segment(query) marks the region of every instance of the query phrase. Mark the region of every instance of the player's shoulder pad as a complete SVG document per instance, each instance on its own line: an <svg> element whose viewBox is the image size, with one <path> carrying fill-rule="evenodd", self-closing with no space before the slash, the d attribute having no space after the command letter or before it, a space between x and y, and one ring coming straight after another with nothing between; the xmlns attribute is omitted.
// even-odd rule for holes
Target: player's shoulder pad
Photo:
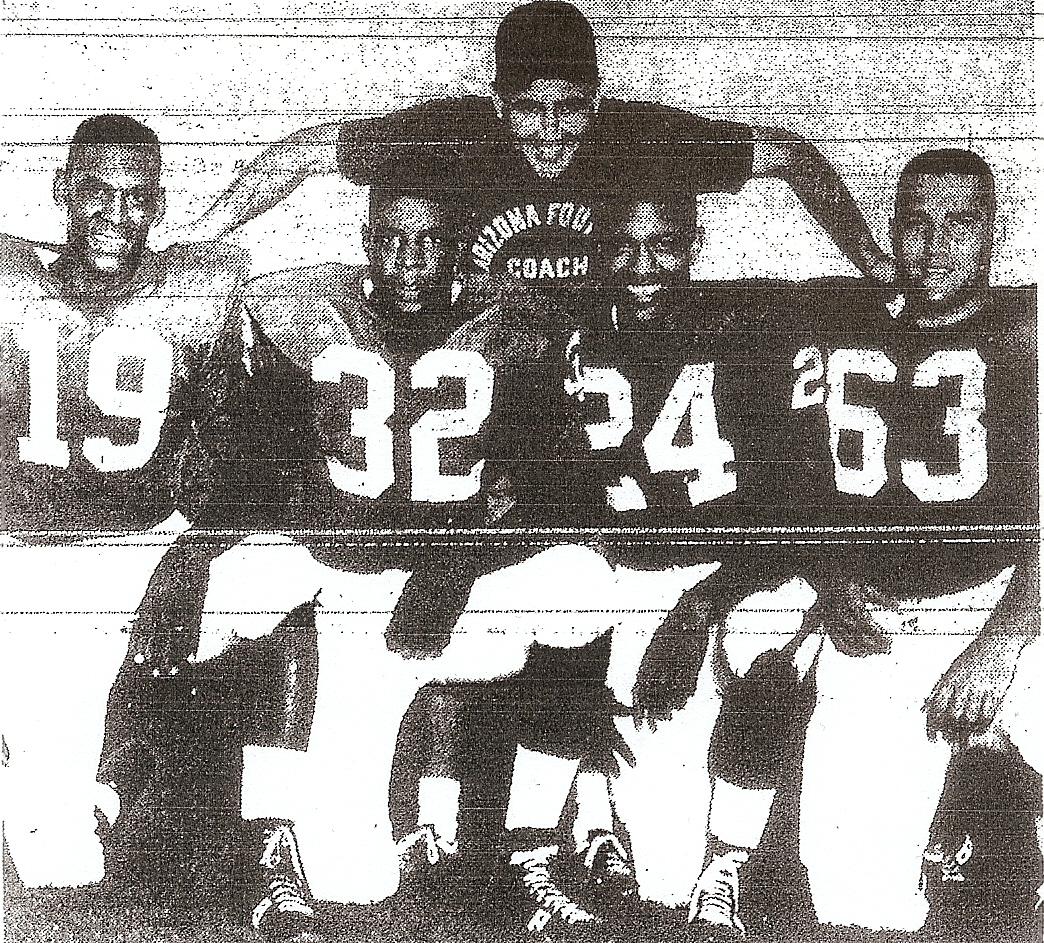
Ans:
<svg viewBox="0 0 1044 943"><path fill-rule="evenodd" d="M794 313L800 301L800 291L796 284L780 280L760 279L693 282L687 294L687 303L692 309L696 321L703 327L725 331L756 331L790 323L797 317Z"/></svg>
<svg viewBox="0 0 1044 943"><path fill-rule="evenodd" d="M554 303L548 295L518 284L515 279L509 281L487 280L472 283L457 302L458 307L473 315L451 334L443 346L453 349L471 350L480 353L494 369L535 363L543 358L549 346L549 327L556 315Z"/></svg>
<svg viewBox="0 0 1044 943"><path fill-rule="evenodd" d="M599 108L599 120L615 133L627 132L626 139L649 141L670 141L715 139L727 143L752 140L753 132L748 125L712 119L680 108L647 101L626 101L610 98L603 98Z"/></svg>
<svg viewBox="0 0 1044 943"><path fill-rule="evenodd" d="M21 294L29 285L38 285L44 270L44 264L37 252L38 248L57 254L61 247L42 244L11 235L0 233L0 280L7 290Z"/></svg>
<svg viewBox="0 0 1044 943"><path fill-rule="evenodd" d="M1037 310L1036 285L1028 286L995 288L990 291L991 314L988 323L989 342L1006 356L1020 359L1035 358L1037 346Z"/></svg>
<svg viewBox="0 0 1044 943"><path fill-rule="evenodd" d="M309 370L314 358L331 344L338 343L357 346L360 338L371 335L373 326L362 301L361 283L366 271L364 267L335 263L326 263L314 266L293 268L261 276L250 281L244 286L242 296L246 310L265 336L298 366Z"/></svg>
<svg viewBox="0 0 1044 943"><path fill-rule="evenodd" d="M53 296L53 289L45 267L51 260L42 258L40 254L57 257L60 247L43 244L5 234L0 234L0 326L10 329L24 323L32 308L32 303L39 299Z"/></svg>
<svg viewBox="0 0 1044 943"><path fill-rule="evenodd" d="M174 244L162 254L166 265L167 277L163 293L209 297L234 294L249 275L249 253L244 249L227 243L214 241L209 242Z"/></svg>

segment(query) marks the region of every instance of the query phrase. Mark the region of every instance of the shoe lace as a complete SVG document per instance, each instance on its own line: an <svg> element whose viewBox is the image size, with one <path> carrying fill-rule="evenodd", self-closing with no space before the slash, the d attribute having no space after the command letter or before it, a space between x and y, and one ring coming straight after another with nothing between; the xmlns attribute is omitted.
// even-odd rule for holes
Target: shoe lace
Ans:
<svg viewBox="0 0 1044 943"><path fill-rule="evenodd" d="M267 894L252 911L252 921L254 928L260 930L262 920L272 911L281 914L297 913L307 917L313 917L314 913L296 876L300 869L300 863L297 857L292 831L284 824L273 828L266 834L264 847L259 863L265 869L274 872L267 885ZM284 851L290 856L290 874L282 869Z"/></svg>
<svg viewBox="0 0 1044 943"><path fill-rule="evenodd" d="M963 842L954 854L950 854L945 851L942 841L923 851L923 858L926 863L938 865L942 883L953 882L965 882L965 877L961 868L971 858L974 851L974 844L970 836L965 834ZM922 886L927 875L922 872Z"/></svg>
<svg viewBox="0 0 1044 943"><path fill-rule="evenodd" d="M550 859L558 853L557 845L514 854L510 863L522 869L522 882L528 896L551 916L556 916L569 924L596 922L596 917L577 904L556 884L550 872Z"/></svg>
<svg viewBox="0 0 1044 943"><path fill-rule="evenodd" d="M586 852L584 859L584 866L590 873L600 873L610 877L633 877L633 872L628 862L626 852L617 837L611 833L603 833L592 838Z"/></svg>
<svg viewBox="0 0 1044 943"><path fill-rule="evenodd" d="M746 932L738 913L739 875L738 870L742 860L734 854L718 855L701 876L697 884L693 912L689 920L734 927L742 933Z"/></svg>
<svg viewBox="0 0 1044 943"><path fill-rule="evenodd" d="M425 855L429 864L433 866L437 865L443 856L455 854L459 846L457 841L451 841L438 836L431 825L420 826L409 833L397 842L396 846L399 857L405 859L417 844L423 843Z"/></svg>

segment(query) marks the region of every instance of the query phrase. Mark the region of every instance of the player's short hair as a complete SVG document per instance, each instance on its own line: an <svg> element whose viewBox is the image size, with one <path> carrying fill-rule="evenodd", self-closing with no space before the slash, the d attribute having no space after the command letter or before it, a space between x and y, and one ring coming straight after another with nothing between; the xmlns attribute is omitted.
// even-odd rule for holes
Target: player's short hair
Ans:
<svg viewBox="0 0 1044 943"><path fill-rule="evenodd" d="M463 232L467 218L463 193L455 168L449 163L405 159L392 161L380 167L371 179L369 193L369 219L373 220L379 208L403 197L426 201L438 206L445 216L448 226L453 233L459 235Z"/></svg>
<svg viewBox="0 0 1044 943"><path fill-rule="evenodd" d="M495 76L492 87L498 94L506 98L524 91L535 81L543 79L566 80L582 86L597 87L599 78L593 29L584 15L573 5L563 0L533 0L510 11L501 22L495 40Z"/></svg>
<svg viewBox="0 0 1044 943"><path fill-rule="evenodd" d="M950 148L925 151L912 158L905 166L899 176L895 201L897 207L904 201L911 190L916 177L926 175L936 175L953 174L977 177L982 182L984 195L990 217L994 215L996 206L995 183L993 172L986 160L976 153L965 149Z"/></svg>
<svg viewBox="0 0 1044 943"><path fill-rule="evenodd" d="M142 123L126 115L102 114L84 120L78 127L70 143L67 164L67 168L71 167L75 156L79 155L86 146L99 145L114 145L139 147L155 161L157 168L161 166L160 143L156 133Z"/></svg>

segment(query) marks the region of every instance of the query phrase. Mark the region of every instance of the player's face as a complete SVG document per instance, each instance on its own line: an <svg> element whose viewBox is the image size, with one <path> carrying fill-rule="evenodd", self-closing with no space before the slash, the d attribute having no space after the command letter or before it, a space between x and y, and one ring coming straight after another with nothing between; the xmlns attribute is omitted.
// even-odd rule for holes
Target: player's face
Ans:
<svg viewBox="0 0 1044 943"><path fill-rule="evenodd" d="M924 174L914 178L912 187L898 200L893 229L893 239L902 287L922 294L930 306L944 309L955 305L972 290L985 286L992 244L992 226L983 181L976 176L957 174Z"/></svg>
<svg viewBox="0 0 1044 943"><path fill-rule="evenodd" d="M145 249L149 228L163 215L164 195L159 183L160 169L154 155L144 148L114 145L88 145L75 149L67 168L59 172L55 188L56 199L68 209L67 241L69 246L89 268L104 276L128 276L134 272Z"/></svg>
<svg viewBox="0 0 1044 943"><path fill-rule="evenodd" d="M430 200L403 196L376 207L369 224L364 230L364 243L370 265L371 277L376 287L384 291L395 309L404 314L415 314L427 308L443 306L448 302L453 278L455 244L444 213L438 205Z"/></svg>
<svg viewBox="0 0 1044 943"><path fill-rule="evenodd" d="M667 314L673 288L687 284L690 279L690 268L701 233L690 220L683 219L683 214L663 204L640 202L629 207L604 246L607 282L616 288L618 312L637 322L654 320Z"/></svg>
<svg viewBox="0 0 1044 943"><path fill-rule="evenodd" d="M521 151L536 174L542 178L555 179L567 169L592 121L596 110L596 95L590 88L568 81L542 79L534 82L523 92L506 99L498 99L498 106L513 138L518 141Z"/></svg>

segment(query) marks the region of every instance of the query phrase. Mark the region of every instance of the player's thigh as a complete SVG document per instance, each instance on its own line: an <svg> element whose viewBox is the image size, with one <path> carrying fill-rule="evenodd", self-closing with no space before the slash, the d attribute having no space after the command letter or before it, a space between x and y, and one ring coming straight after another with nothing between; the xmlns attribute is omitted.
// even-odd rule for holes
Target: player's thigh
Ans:
<svg viewBox="0 0 1044 943"><path fill-rule="evenodd" d="M603 556L587 546L563 545L546 549L520 562L500 568L475 580L466 606L454 630L453 639L442 656L432 661L434 676L442 679L481 680L505 676L521 670L529 644L534 640L557 647L572 648L583 646L612 628L618 617L615 574Z"/></svg>
<svg viewBox="0 0 1044 943"><path fill-rule="evenodd" d="M963 593L930 600L878 617L893 641L890 652L857 659L841 654L831 644L824 647L817 666L817 704L807 733L802 799L802 853L821 920L907 930L917 929L927 908L919 888L922 851L943 784L950 753L947 743L928 739L923 705L933 686L980 629L1003 588L997 580ZM836 880L837 862L844 860L849 880Z"/></svg>

